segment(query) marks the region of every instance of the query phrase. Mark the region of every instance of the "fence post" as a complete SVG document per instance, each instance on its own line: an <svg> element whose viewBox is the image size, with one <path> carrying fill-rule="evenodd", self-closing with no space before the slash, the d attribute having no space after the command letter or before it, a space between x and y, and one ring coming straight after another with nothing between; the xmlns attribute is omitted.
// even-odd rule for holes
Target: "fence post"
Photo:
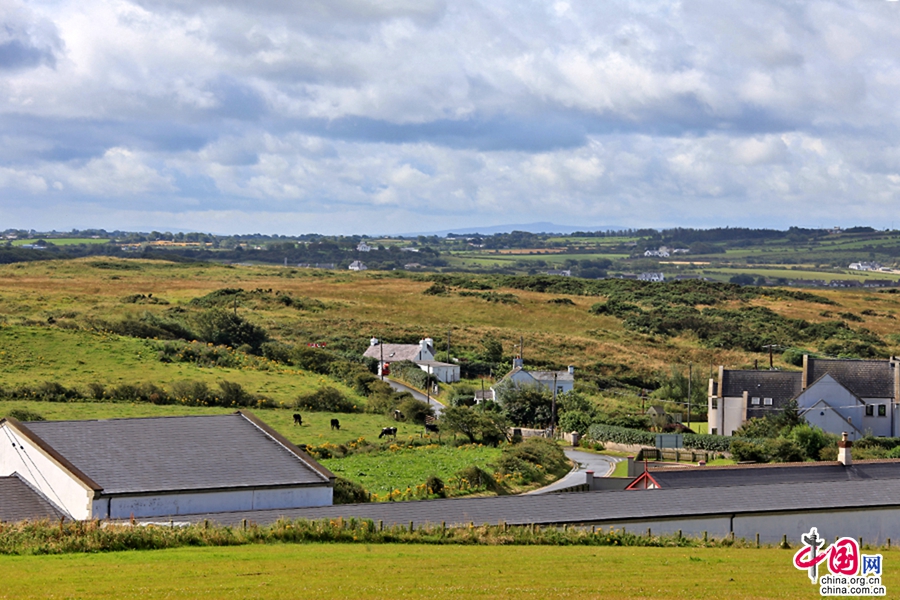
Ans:
<svg viewBox="0 0 900 600"><path fill-rule="evenodd" d="M760 534L758 533L756 533L756 547L759 548L760 546Z"/></svg>

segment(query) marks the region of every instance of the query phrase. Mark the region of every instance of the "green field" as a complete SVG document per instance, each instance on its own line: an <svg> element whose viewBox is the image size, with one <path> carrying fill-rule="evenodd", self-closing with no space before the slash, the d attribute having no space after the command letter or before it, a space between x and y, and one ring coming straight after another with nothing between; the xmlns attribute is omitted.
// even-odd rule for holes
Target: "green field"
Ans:
<svg viewBox="0 0 900 600"><path fill-rule="evenodd" d="M408 488L415 491L416 487L424 483L429 476L436 475L446 480L448 476L471 465L475 465L483 469L492 470L487 466L501 455L501 449L472 445L456 448L445 446L430 445L418 447L363 454L355 454L339 459L324 459L319 461L337 475L361 483L369 492L384 496L394 490L404 491Z"/></svg>
<svg viewBox="0 0 900 600"><path fill-rule="evenodd" d="M0 571L3 575L0 599L61 598L90 598L329 599L448 598L596 598L606 600L641 598L678 599L811 599L819 597L818 588L790 564L794 552L776 549L502 546L487 547L399 545L301 544L179 549L48 556L0 557ZM900 589L900 572L896 567L896 551L885 551L884 583L890 595Z"/></svg>

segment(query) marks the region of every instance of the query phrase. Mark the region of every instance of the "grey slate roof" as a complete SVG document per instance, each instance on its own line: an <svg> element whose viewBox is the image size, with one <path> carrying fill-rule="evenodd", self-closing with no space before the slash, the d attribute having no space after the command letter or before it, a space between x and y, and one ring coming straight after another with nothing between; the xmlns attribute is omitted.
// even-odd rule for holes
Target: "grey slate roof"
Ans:
<svg viewBox="0 0 900 600"><path fill-rule="evenodd" d="M772 410L782 408L793 398L801 392L802 380L802 372L744 370L725 370L723 374L722 389L721 397L741 397L744 391L748 392L748 398L760 397L760 405L752 405L748 399L747 418L761 417L770 414ZM763 398L773 398L772 406L765 406Z"/></svg>
<svg viewBox="0 0 900 600"><path fill-rule="evenodd" d="M332 475L305 454L278 441L241 413L225 415L166 417L80 421L49 421L20 424L102 488L104 494L184 491L189 490L300 485L325 485Z"/></svg>
<svg viewBox="0 0 900 600"><path fill-rule="evenodd" d="M13 475L0 478L0 522L18 522L27 520L32 521L47 519L57 521L65 516L41 494L35 490L17 475Z"/></svg>
<svg viewBox="0 0 900 600"><path fill-rule="evenodd" d="M663 489L720 487L788 483L802 483L893 479L900 480L900 460L855 462L848 468L837 462L793 463L754 465L741 465L714 467L649 469L649 474Z"/></svg>
<svg viewBox="0 0 900 600"><path fill-rule="evenodd" d="M394 362L403 360L418 361L422 349L419 344L389 344L388 343L368 347L363 356L373 358L380 360L382 357L382 345L383 347L383 357L386 362Z"/></svg>
<svg viewBox="0 0 900 600"><path fill-rule="evenodd" d="M828 374L855 395L861 398L893 398L894 369L890 367L890 362L885 360L862 360L846 359L828 360L809 357L807 362L808 372L807 380L809 385Z"/></svg>
<svg viewBox="0 0 900 600"><path fill-rule="evenodd" d="M663 489L644 491L611 491L436 500L405 502L343 505L285 510L256 511L177 516L172 520L196 522L206 519L223 524L238 524L243 519L260 524L272 523L282 517L292 519L359 518L383 521L385 525L414 523L417 527L426 524L464 525L471 522L478 524L505 522L512 525L532 523L546 525L619 523L630 520L673 518L760 513L808 512L841 508L900 507L900 479L850 481L739 486L718 488L714 494L705 488Z"/></svg>

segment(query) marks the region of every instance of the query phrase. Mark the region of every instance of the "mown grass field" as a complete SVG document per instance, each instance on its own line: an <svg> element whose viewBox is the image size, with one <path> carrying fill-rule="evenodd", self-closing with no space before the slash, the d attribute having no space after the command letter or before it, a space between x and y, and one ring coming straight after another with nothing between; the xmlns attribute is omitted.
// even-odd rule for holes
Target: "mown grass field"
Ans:
<svg viewBox="0 0 900 600"><path fill-rule="evenodd" d="M818 588L790 564L794 552L780 549L499 546L486 547L397 545L302 544L180 549L81 555L0 557L0 570L3 574L0 599L61 598L99 598L322 599L448 598L593 598L615 600L644 598L663 599L801 600L819 597ZM900 590L900 571L896 567L896 551L886 551L883 581L890 596Z"/></svg>

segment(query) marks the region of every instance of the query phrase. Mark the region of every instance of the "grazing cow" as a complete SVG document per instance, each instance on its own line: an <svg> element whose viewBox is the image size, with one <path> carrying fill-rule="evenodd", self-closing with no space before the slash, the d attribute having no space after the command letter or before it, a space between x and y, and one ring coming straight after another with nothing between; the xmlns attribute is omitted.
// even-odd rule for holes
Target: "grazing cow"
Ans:
<svg viewBox="0 0 900 600"><path fill-rule="evenodd" d="M340 423L338 419L331 419L331 430L336 430L334 429L340 430Z"/></svg>
<svg viewBox="0 0 900 600"><path fill-rule="evenodd" d="M302 418L301 414L297 413L293 414L293 419L294 425L301 425L302 427Z"/></svg>
<svg viewBox="0 0 900 600"><path fill-rule="evenodd" d="M385 436L391 436L396 438L397 432L397 427L384 427L378 437L381 438Z"/></svg>
<svg viewBox="0 0 900 600"><path fill-rule="evenodd" d="M439 433L439 429L438 425L434 423L430 423L426 422L424 426L425 427L425 431L429 433Z"/></svg>
<svg viewBox="0 0 900 600"><path fill-rule="evenodd" d="M405 415L399 410L395 409L393 412L393 417L395 421L401 421L405 420Z"/></svg>

